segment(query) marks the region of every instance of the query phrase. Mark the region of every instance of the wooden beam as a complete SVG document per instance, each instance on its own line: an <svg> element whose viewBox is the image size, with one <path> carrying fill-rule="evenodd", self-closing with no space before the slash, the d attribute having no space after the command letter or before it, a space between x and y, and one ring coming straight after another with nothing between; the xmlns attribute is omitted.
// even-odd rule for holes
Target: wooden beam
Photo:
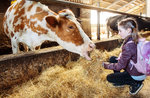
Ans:
<svg viewBox="0 0 150 98"><path fill-rule="evenodd" d="M117 0L111 4L110 5L106 7L108 9L120 2L122 0Z"/></svg>
<svg viewBox="0 0 150 98"><path fill-rule="evenodd" d="M144 7L137 7L136 9L129 13L133 13L139 15L143 14L144 10Z"/></svg>
<svg viewBox="0 0 150 98"><path fill-rule="evenodd" d="M133 10L139 7L144 5L146 3L144 2L140 4L126 11L128 13L132 12Z"/></svg>
<svg viewBox="0 0 150 98"><path fill-rule="evenodd" d="M111 4L111 2L100 0L99 1L100 3L104 3Z"/></svg>
<svg viewBox="0 0 150 98"><path fill-rule="evenodd" d="M119 11L123 8L131 4L137 0L133 0L123 6L120 8L116 10Z"/></svg>
<svg viewBox="0 0 150 98"><path fill-rule="evenodd" d="M124 0L121 0L123 2L128 3L130 3Z"/></svg>

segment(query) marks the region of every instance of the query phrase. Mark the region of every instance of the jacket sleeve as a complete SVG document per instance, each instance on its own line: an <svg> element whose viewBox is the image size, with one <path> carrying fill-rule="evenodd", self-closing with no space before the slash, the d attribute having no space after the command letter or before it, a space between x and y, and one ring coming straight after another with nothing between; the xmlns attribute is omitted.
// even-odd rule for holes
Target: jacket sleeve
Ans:
<svg viewBox="0 0 150 98"><path fill-rule="evenodd" d="M132 51L135 51L132 49L136 47L132 47L132 45L130 44L126 44L128 45L123 46L122 51L122 53L119 60L118 59L118 63L108 63L110 64L106 63L108 64L104 63L104 68L113 70L120 71L122 69L127 68L125 67L129 65L128 64L133 54L132 55Z"/></svg>

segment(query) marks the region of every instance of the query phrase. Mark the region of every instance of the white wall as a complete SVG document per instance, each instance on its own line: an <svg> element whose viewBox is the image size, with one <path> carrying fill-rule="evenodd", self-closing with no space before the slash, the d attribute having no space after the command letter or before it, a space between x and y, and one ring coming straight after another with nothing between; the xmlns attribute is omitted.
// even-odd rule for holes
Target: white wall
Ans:
<svg viewBox="0 0 150 98"><path fill-rule="evenodd" d="M149 17L150 17L150 0L146 0L146 16Z"/></svg>

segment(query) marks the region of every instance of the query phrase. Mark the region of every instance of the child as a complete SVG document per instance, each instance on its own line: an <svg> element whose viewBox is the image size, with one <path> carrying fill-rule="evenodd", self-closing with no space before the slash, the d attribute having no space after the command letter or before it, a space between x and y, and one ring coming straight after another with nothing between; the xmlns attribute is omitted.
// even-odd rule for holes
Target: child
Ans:
<svg viewBox="0 0 150 98"><path fill-rule="evenodd" d="M138 35L138 28L137 24L135 20L131 18L127 18L119 22L118 25L119 34L124 40L122 47L122 51L119 57L119 58L114 57L114 56L110 58L110 62L109 63L103 62L102 66L103 65L105 69L109 69L114 70L114 73L108 75L107 78L108 82L112 83L114 86L118 86L129 85L130 94L134 95L138 93L143 86L143 82L146 77L147 76L143 74L137 71L137 70L130 62L131 59L135 64L137 61L137 45L139 36ZM130 43L131 40L135 42L134 43ZM125 70L122 72L119 71L123 69Z"/></svg>

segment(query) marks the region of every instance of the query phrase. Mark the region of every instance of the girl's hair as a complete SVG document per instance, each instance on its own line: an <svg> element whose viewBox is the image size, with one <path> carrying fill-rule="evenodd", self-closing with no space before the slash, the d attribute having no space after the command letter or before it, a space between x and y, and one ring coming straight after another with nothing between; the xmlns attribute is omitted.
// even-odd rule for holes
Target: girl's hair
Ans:
<svg viewBox="0 0 150 98"><path fill-rule="evenodd" d="M132 37L133 40L137 45L139 36L138 33L138 26L136 20L132 18L127 18L125 19L124 19L119 22L118 21L118 26L121 26L125 29L131 28L132 32L131 31L131 35L127 36L125 39L125 40L129 38L130 37Z"/></svg>

